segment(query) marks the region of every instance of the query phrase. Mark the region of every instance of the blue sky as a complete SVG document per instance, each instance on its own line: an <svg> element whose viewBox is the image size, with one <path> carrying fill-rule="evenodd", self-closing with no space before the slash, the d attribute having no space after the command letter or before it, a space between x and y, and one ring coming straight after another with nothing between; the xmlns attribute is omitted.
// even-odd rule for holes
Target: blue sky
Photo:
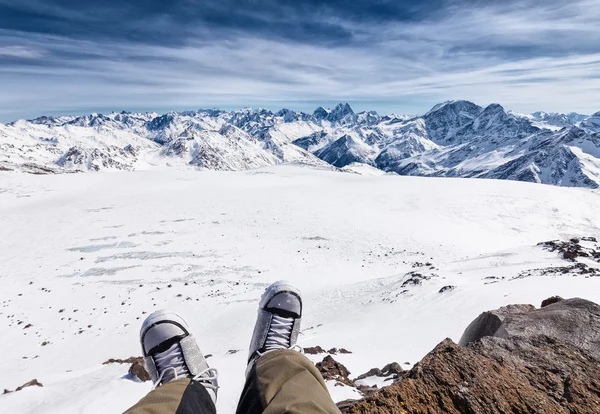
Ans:
<svg viewBox="0 0 600 414"><path fill-rule="evenodd" d="M427 2L361 0L357 1L273 0L147 0L143 1L103 0L84 2L77 0L0 0L0 122L49 114L108 112L115 110L150 110L161 111L207 107L227 109L255 106L277 109L285 107L307 111L345 101L358 110L373 109L381 113L423 113L436 103L451 99L469 99L481 105L497 102L514 111L531 112L536 110L591 113L600 110L600 4L599 0L455 1L436 0Z"/></svg>

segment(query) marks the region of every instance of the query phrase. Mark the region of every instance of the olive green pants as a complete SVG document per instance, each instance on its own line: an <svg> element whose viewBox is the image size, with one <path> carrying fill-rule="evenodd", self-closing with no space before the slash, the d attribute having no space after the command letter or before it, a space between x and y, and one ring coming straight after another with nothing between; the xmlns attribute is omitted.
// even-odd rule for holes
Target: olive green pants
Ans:
<svg viewBox="0 0 600 414"><path fill-rule="evenodd" d="M237 414L314 414L340 414L339 410L331 398L321 375L312 362L299 352L288 350L278 350L267 353L259 358L249 374L237 408ZM165 384L152 391L133 407L126 411L126 414L215 414L216 410L208 393L202 385L189 379L182 379Z"/></svg>

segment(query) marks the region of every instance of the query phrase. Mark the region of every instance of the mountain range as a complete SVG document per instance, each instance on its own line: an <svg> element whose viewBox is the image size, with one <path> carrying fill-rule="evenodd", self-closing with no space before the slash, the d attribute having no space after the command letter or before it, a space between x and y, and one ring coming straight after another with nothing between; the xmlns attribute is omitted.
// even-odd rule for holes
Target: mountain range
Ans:
<svg viewBox="0 0 600 414"><path fill-rule="evenodd" d="M248 109L225 111L214 109L161 114L120 112L102 115L43 117L0 125L0 170L13 170L34 173L53 173L77 171L132 170L184 165L213 170L244 170L282 163L296 163L355 171L367 165L388 173L417 176L466 177L516 180L564 186L595 188L600 187L600 112L588 116L574 113L564 114L538 112L528 115L513 113L496 104L483 107L468 101L449 101L437 105L422 116L389 115L382 116L373 111L355 113L347 102L332 109L318 108L311 114L285 109L275 112L264 109Z"/></svg>

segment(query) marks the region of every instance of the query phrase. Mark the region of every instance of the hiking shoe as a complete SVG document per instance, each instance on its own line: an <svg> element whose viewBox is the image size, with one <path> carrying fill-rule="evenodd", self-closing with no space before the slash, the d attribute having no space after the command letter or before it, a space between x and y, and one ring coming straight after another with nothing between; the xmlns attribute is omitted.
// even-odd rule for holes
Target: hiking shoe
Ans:
<svg viewBox="0 0 600 414"><path fill-rule="evenodd" d="M256 359L267 352L279 349L296 349L301 350L296 344L300 328L302 309L302 301L300 291L285 281L277 281L266 289L260 300L257 319L249 349L248 372Z"/></svg>
<svg viewBox="0 0 600 414"><path fill-rule="evenodd" d="M185 378L191 378L205 387L214 403L216 403L218 384L217 378L218 374L217 370L210 368L201 352L195 339L189 332L189 328L186 322L178 315L172 312L161 310L150 314L143 323L140 333L140 340L144 357L144 365L154 384L153 389L174 380Z"/></svg>

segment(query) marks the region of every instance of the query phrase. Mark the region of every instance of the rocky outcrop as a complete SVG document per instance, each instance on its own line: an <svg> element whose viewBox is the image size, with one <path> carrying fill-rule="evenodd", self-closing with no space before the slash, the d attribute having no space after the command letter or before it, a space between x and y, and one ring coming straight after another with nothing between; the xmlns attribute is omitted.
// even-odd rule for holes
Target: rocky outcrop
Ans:
<svg viewBox="0 0 600 414"><path fill-rule="evenodd" d="M394 362L384 366L382 369L377 368L373 368L366 373L360 375L353 381L356 381L367 378L375 376L380 377L388 377L393 375L397 375L401 374L405 372L398 363Z"/></svg>
<svg viewBox="0 0 600 414"><path fill-rule="evenodd" d="M144 365L142 361L136 361L134 362L133 362L128 371L131 376L137 378L141 381L144 382L152 380Z"/></svg>
<svg viewBox="0 0 600 414"><path fill-rule="evenodd" d="M600 412L600 305L581 299L570 299L551 303L538 310L530 305L513 305L482 314L468 327L458 345L447 339L440 344L411 370L400 375L395 383L360 401L348 401L338 404L344 413L441 413L465 414L536 413L551 414L555 413L584 414Z"/></svg>
<svg viewBox="0 0 600 414"><path fill-rule="evenodd" d="M600 251L595 248L598 246L596 238L592 237L584 237L582 238L573 238L568 241L555 240L537 244L552 252L558 251L561 254L563 259L570 261L574 261L578 258L586 258L595 259L596 261L600 261ZM582 242L588 244L588 246L582 245Z"/></svg>
<svg viewBox="0 0 600 414"><path fill-rule="evenodd" d="M353 381L349 379L350 372L344 365L336 361L329 355L323 359L323 361L316 364L317 369L321 372L322 375L325 380L333 380L339 383L350 386L354 386Z"/></svg>
<svg viewBox="0 0 600 414"><path fill-rule="evenodd" d="M327 353L331 355L344 354L351 354L352 352L344 348L339 348L341 349L335 348L335 347L328 350L326 350L320 346L318 344L317 346L311 347L307 347L303 348L304 353L314 355L323 353Z"/></svg>
<svg viewBox="0 0 600 414"><path fill-rule="evenodd" d="M151 379L149 374L146 370L143 363L143 357L132 357L125 359L110 359L104 362L103 365L111 364L115 363L122 364L131 364L128 372L131 376L136 378L143 382L152 380Z"/></svg>
<svg viewBox="0 0 600 414"><path fill-rule="evenodd" d="M9 389L4 389L3 395L4 394L6 394L23 390L25 388L33 386L43 387L43 383L42 385L37 379L34 379L18 387L13 391L7 390Z"/></svg>

